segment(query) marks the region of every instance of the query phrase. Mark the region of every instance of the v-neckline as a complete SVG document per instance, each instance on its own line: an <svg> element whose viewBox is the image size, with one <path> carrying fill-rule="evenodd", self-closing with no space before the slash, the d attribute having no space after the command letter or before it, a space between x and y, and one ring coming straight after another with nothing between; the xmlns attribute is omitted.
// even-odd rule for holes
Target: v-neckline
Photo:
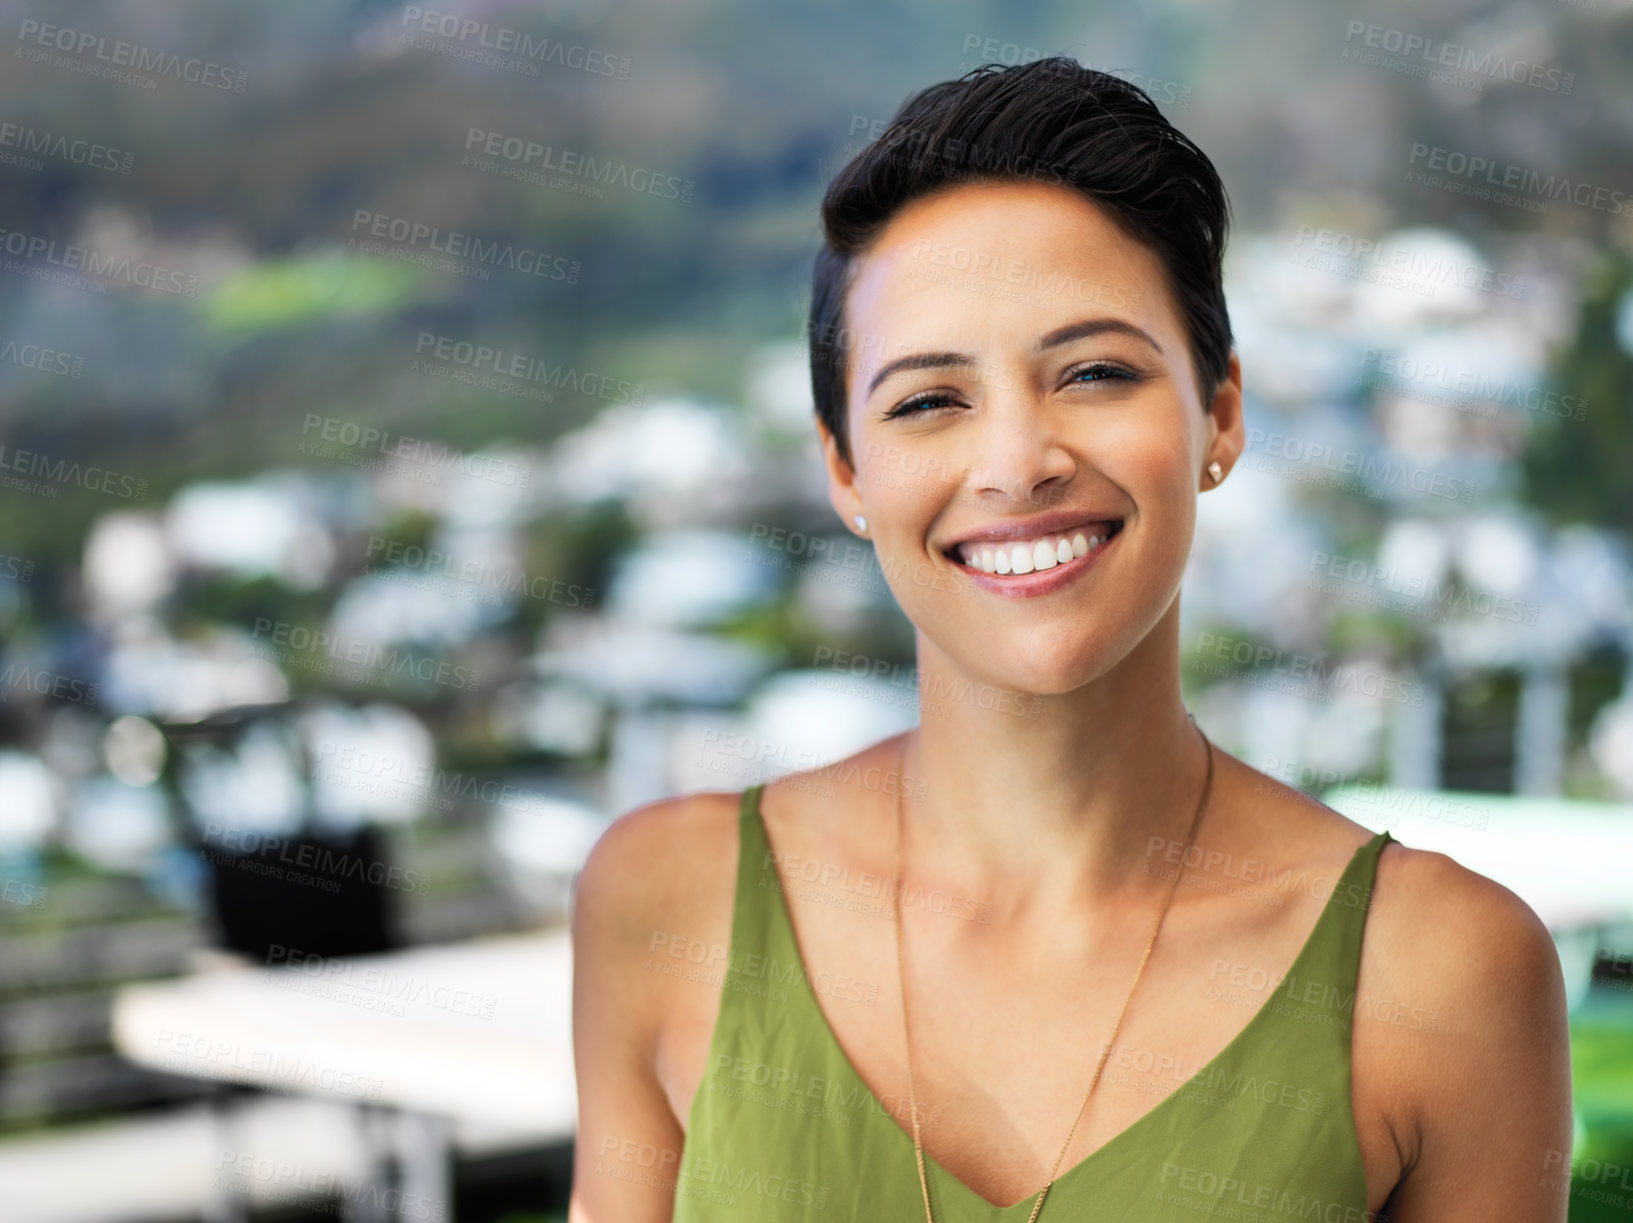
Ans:
<svg viewBox="0 0 1633 1223"><path fill-rule="evenodd" d="M776 906L800 971L799 993L809 1002L826 1043L836 1052L843 1069L902 1142L912 1146L913 1136L896 1119L862 1077L836 1035L813 990L783 886L776 887ZM1286 969L1283 979L1296 979L1334 909L1333 899L1348 880L1364 850L1389 835L1381 831L1355 849L1296 956ZM1053 1179L1049 1192L1056 1193L1066 1181L1080 1178L1084 1169L1113 1146L1126 1145L1125 1139L1179 1099L1182 1089L1176 1089L1139 1117ZM1004 1216L1036 1201L1039 1191L1029 1192L1017 1202L1006 1206L991 1202L939 1162L927 1149L923 1151L925 1165L939 1170L943 1178L986 1209ZM1266 997L1243 1027L1223 1047L1190 1077L1209 1076L1255 1031L1263 1016L1272 1013L1267 1005L1272 997ZM761 840L768 851L772 848L761 805L765 783L754 785L753 809Z"/></svg>

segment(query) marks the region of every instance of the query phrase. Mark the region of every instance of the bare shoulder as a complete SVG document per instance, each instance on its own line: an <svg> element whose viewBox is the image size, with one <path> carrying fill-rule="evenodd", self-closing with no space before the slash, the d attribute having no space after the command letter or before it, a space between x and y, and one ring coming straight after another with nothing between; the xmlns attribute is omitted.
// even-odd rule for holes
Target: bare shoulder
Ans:
<svg viewBox="0 0 1633 1223"><path fill-rule="evenodd" d="M702 792L642 804L613 820L594 845L576 880L570 915L573 962L574 1046L581 1102L610 1134L636 1133L678 1158L690 1093L701 1073L701 1061L719 1005L718 979L729 954L737 859L738 793Z"/></svg>
<svg viewBox="0 0 1633 1223"><path fill-rule="evenodd" d="M1553 938L1534 910L1511 889L1443 854L1392 843L1381 854L1365 933L1376 961L1392 987L1417 999L1437 1013L1447 1040L1438 1043L1436 1062L1445 1074L1457 1073L1460 1061L1472 1070L1486 1057L1525 1059L1565 1036L1566 1011L1563 972Z"/></svg>
<svg viewBox="0 0 1633 1223"><path fill-rule="evenodd" d="M1368 907L1363 963L1373 962L1420 993L1436 992L1448 1003L1481 988L1541 990L1561 975L1552 937L1537 914L1514 891L1442 854L1392 840L1381 849ZM1304 793L1226 754L1239 793L1252 792L1258 800L1257 821L1293 854L1325 855L1345 859L1376 836L1374 831Z"/></svg>
<svg viewBox="0 0 1633 1223"><path fill-rule="evenodd" d="M1369 921L1369 936L1389 944L1407 961L1434 975L1450 989L1475 988L1499 974L1503 988L1539 984L1560 972L1551 934L1533 909L1511 889L1461 864L1448 855L1392 842L1380 856Z"/></svg>
<svg viewBox="0 0 1633 1223"><path fill-rule="evenodd" d="M1216 748L1215 800L1209 804L1210 814L1216 802L1221 808L1215 834L1231 851L1260 857L1284 871L1311 872L1327 878L1343 870L1359 848L1374 838L1373 831L1293 786L1250 765L1227 751ZM1202 833L1205 842L1210 835L1205 820Z"/></svg>
<svg viewBox="0 0 1633 1223"><path fill-rule="evenodd" d="M629 1042L639 1047L645 1064L656 1067L662 1030L679 1013L691 1014L710 994L687 980L687 974L718 970L728 957L736 874L738 793L712 791L677 796L644 804L616 818L596 842L576 879L570 914L576 985L617 1002Z"/></svg>
<svg viewBox="0 0 1633 1223"><path fill-rule="evenodd" d="M1446 855L1390 840L1381 849L1366 906L1352 1027L1358 1129L1380 1169L1387 1167L1390 1217L1404 1223L1459 1217L1459 1211L1480 1209L1486 1219L1565 1220L1558 1170L1571 1148L1571 1092L1568 1024L1562 968L1552 937L1534 910L1513 890ZM1272 843L1300 861L1337 863L1376 835L1371 830L1297 790L1226 756L1236 795L1253 794L1241 822L1255 844Z"/></svg>
<svg viewBox="0 0 1633 1223"><path fill-rule="evenodd" d="M1448 1217L1456 1207L1484 1207L1486 1219L1565 1220L1565 1208L1557 1173L1571 1148L1572 1130L1569 1034L1563 969L1551 935L1535 911L1510 889L1442 854L1392 843L1383 848L1365 934L1358 1006L1366 999L1370 1042L1395 1066L1392 1124L1404 1174L1392 1200L1401 1223ZM1474 1202L1467 1196L1470 1183L1481 1186ZM1364 1027L1356 1023L1358 1049Z"/></svg>
<svg viewBox="0 0 1633 1223"><path fill-rule="evenodd" d="M654 928L695 922L707 915L719 916L721 898L725 898L728 927L730 901L735 889L738 814L741 796L734 792L707 791L670 797L640 805L613 820L595 843L576 880L572 910L575 933L582 920L595 924L603 933L646 940Z"/></svg>
<svg viewBox="0 0 1633 1223"><path fill-rule="evenodd" d="M572 1024L580 1142L575 1144L572 1219L668 1220L673 1210L673 1183L640 1173L649 1164L634 1153L652 1150L660 1170L677 1166L684 1144L684 1106L679 1099L671 1049L678 1021L706 1031L709 1007L718 1004L718 990L697 983L689 962L691 950L729 939L736 845L735 818L738 795L705 792L644 804L615 819L603 832L577 875L570 910L573 973ZM688 954L676 959L668 954L677 947ZM682 1067L696 1081L697 1066Z"/></svg>

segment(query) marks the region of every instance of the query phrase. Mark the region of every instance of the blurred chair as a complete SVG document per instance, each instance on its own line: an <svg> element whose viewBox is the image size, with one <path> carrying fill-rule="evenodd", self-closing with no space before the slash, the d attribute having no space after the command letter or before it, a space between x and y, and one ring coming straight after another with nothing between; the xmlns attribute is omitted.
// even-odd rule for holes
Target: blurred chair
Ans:
<svg viewBox="0 0 1633 1223"><path fill-rule="evenodd" d="M386 840L378 828L367 824L348 833L308 833L260 845L252 854L214 850L206 857L210 865L209 895L223 948L246 955L262 966L273 961L272 947L295 948L306 954L327 957L371 954L401 947L391 889L369 877L381 878L387 854Z"/></svg>

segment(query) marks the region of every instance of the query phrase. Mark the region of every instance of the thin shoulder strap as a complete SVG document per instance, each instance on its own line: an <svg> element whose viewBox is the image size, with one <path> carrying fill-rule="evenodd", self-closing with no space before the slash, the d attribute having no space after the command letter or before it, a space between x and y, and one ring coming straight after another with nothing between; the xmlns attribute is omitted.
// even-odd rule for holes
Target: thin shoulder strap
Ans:
<svg viewBox="0 0 1633 1223"><path fill-rule="evenodd" d="M1358 982L1362 941L1375 883L1377 865L1383 846L1394 839L1385 829L1357 848L1329 894L1317 928L1278 992L1278 999L1293 1015L1329 1027L1348 1049L1354 1013L1358 1003Z"/></svg>
<svg viewBox="0 0 1633 1223"><path fill-rule="evenodd" d="M770 910L767 901L766 865L769 857L769 843L759 810L759 800L765 784L761 782L745 788L741 794L739 810L739 856L732 928L732 964L739 967L746 956L764 952L768 933Z"/></svg>
<svg viewBox="0 0 1633 1223"><path fill-rule="evenodd" d="M1338 943L1345 979L1354 982L1359 972L1360 953L1365 923L1375 885L1377 865L1384 845L1394 839L1387 830L1383 830L1357 849L1341 878L1331 902L1341 908Z"/></svg>
<svg viewBox="0 0 1633 1223"><path fill-rule="evenodd" d="M781 876L771 858L770 843L760 809L763 781L743 790L739 814L739 856L726 987L721 1004L722 1025L745 1034L751 1043L768 1039L767 1033L792 1020L810 1022L816 1003L805 982L803 964L787 914Z"/></svg>

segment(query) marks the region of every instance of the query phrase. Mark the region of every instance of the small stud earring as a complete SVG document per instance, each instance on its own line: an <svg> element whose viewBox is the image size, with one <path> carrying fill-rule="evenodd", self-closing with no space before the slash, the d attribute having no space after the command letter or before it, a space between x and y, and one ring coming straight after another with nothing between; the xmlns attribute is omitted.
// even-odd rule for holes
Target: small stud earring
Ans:
<svg viewBox="0 0 1633 1223"><path fill-rule="evenodd" d="M1207 470L1211 476L1214 483L1217 484L1222 480L1223 471L1219 460L1214 460L1208 465Z"/></svg>
<svg viewBox="0 0 1633 1223"><path fill-rule="evenodd" d="M858 514L853 517L853 522L858 532L865 532L867 528L867 523L864 515Z"/></svg>

